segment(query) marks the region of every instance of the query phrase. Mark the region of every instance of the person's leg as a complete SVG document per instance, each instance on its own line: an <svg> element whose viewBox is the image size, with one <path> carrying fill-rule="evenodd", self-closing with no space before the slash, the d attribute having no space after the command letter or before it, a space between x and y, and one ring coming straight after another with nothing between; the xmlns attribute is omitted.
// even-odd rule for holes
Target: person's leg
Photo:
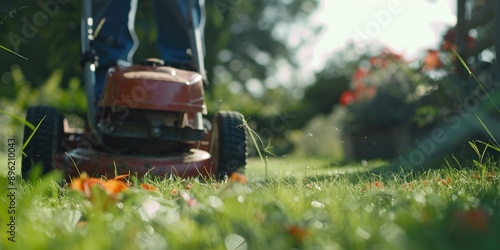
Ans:
<svg viewBox="0 0 500 250"><path fill-rule="evenodd" d="M188 0L154 0L155 6L155 12L158 29L158 37L157 44L163 60L165 61L167 65L185 65L192 64L192 61L190 57L187 53L187 49L191 46L189 35L188 26ZM204 0L195 0L194 3L195 12L199 21L196 25L203 32L205 20L203 8Z"/></svg>
<svg viewBox="0 0 500 250"><path fill-rule="evenodd" d="M94 20L94 30L101 20L105 20L93 43L96 53L99 58L98 65L96 72L96 83L95 90L96 100L100 100L99 99L103 90L106 72L112 66L117 65L118 61L132 62L132 58L138 46L138 39L134 29L135 17L137 6L137 0L123 1L125 0L110 0L101 12L97 16Z"/></svg>

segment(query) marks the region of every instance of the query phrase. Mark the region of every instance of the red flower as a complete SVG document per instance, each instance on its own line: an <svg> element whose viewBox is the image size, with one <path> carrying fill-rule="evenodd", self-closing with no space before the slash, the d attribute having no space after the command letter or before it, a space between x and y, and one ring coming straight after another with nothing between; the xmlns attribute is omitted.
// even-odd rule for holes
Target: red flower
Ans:
<svg viewBox="0 0 500 250"><path fill-rule="evenodd" d="M349 105L355 101L355 94L351 91L347 90L342 93L339 99L339 103L344 106L345 106Z"/></svg>
<svg viewBox="0 0 500 250"><path fill-rule="evenodd" d="M423 70L430 70L437 69L445 67L444 66L439 56L439 52L436 50L428 50L427 53L426 57L424 59L424 63L423 61L424 67L423 65Z"/></svg>
<svg viewBox="0 0 500 250"><path fill-rule="evenodd" d="M365 86L364 82L363 81L364 78L369 75L370 71L369 71L365 69L358 69L354 74L352 79L354 84L354 88L358 90L362 90Z"/></svg>
<svg viewBox="0 0 500 250"><path fill-rule="evenodd" d="M443 38L443 42L441 46L441 49L446 50L455 49L456 51L456 44L455 46L456 38L456 29L453 28L453 29L448 30L446 34L445 34ZM475 44L475 39L472 37L467 35L466 40L467 38L467 47L469 48L473 48Z"/></svg>
<svg viewBox="0 0 500 250"><path fill-rule="evenodd" d="M490 216L485 210L481 209L473 209L465 211L459 211L455 213L454 220L452 224L452 230L462 230L474 232L484 233L488 232L489 228L489 224Z"/></svg>

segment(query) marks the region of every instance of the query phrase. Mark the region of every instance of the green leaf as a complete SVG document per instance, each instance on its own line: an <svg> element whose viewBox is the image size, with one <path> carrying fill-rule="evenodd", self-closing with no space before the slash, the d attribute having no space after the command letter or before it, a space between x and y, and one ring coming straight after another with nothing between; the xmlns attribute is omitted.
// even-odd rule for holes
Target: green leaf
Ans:
<svg viewBox="0 0 500 250"><path fill-rule="evenodd" d="M470 141L468 142L470 146L479 157L480 155L480 153L478 148L476 144L475 143L475 142Z"/></svg>

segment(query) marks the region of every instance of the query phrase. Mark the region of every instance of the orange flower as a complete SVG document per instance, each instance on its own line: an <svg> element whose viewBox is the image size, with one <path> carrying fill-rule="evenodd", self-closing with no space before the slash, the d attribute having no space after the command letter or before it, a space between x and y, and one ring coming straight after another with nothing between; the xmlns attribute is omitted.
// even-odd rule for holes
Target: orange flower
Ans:
<svg viewBox="0 0 500 250"><path fill-rule="evenodd" d="M91 190L92 186L96 185L110 195L113 196L127 189L128 187L126 184L119 180L113 179L106 181L101 180L103 179L95 178L89 178L86 173L82 173L80 177L72 180L70 185L70 189L79 191L83 193L88 199L92 199L92 194Z"/></svg>
<svg viewBox="0 0 500 250"><path fill-rule="evenodd" d="M175 195L178 195L179 192L175 187L173 190L172 188L171 195L177 196Z"/></svg>
<svg viewBox="0 0 500 250"><path fill-rule="evenodd" d="M449 184L451 182L451 178L447 178L446 180L442 179L439 179L438 182L439 183L445 186Z"/></svg>
<svg viewBox="0 0 500 250"><path fill-rule="evenodd" d="M367 182L365 186L365 190L371 188L378 188L380 189L385 187L383 186L385 186L383 182L379 181L374 181L376 182Z"/></svg>
<svg viewBox="0 0 500 250"><path fill-rule="evenodd" d="M493 181L495 179L496 175L494 172L486 172L485 176L487 181ZM472 178L476 179L480 179L481 178L480 174L475 174L471 176L473 177Z"/></svg>
<svg viewBox="0 0 500 250"><path fill-rule="evenodd" d="M91 187L95 185L102 185L102 180L98 178L89 178L87 174L86 173L82 173L79 178L73 179L72 180L70 185L70 189L79 191L83 193L87 198L91 198Z"/></svg>
<svg viewBox="0 0 500 250"><path fill-rule="evenodd" d="M143 183L139 186L142 188L149 191L156 191L156 188L152 185L144 183Z"/></svg>
<svg viewBox="0 0 500 250"><path fill-rule="evenodd" d="M192 189L193 188L193 184L192 183L188 183L187 185L186 183L185 189L188 190Z"/></svg>
<svg viewBox="0 0 500 250"><path fill-rule="evenodd" d="M241 184L245 184L247 182L247 178L243 175L239 173L235 172L234 173L233 172L229 178L229 180L233 182L237 182Z"/></svg>
<svg viewBox="0 0 500 250"><path fill-rule="evenodd" d="M122 174L124 175L119 175L113 178L113 180L116 180L121 181L127 184L129 184L129 182L126 178L130 176L130 174Z"/></svg>
<svg viewBox="0 0 500 250"><path fill-rule="evenodd" d="M110 195L114 196L115 195L129 188L128 187L125 183L124 183L121 181L113 179L101 183L102 184L103 190Z"/></svg>
<svg viewBox="0 0 500 250"><path fill-rule="evenodd" d="M413 188L413 187L415 183L415 181L412 181L408 183L404 183L403 185L403 189L409 189Z"/></svg>

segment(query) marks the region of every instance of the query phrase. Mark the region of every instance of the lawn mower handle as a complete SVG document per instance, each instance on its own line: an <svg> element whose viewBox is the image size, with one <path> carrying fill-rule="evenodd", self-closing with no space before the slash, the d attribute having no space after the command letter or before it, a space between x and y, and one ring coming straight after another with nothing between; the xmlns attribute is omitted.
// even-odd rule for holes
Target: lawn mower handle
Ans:
<svg viewBox="0 0 500 250"><path fill-rule="evenodd" d="M87 121L92 134L97 135L98 133L96 126L96 116L97 110L94 106L96 102L94 89L95 87L95 83L96 57L91 47L91 43L94 38L92 11L92 0L82 0L81 34L83 73L83 81L85 86L87 103ZM200 28L196 25L202 21L198 20L198 16L194 7L195 1L200 1L199 4L204 5L205 0L189 0L187 13L190 44L193 59L199 73L204 77L206 77L204 62L204 51ZM201 5L200 11L204 12L204 9ZM196 118L201 122L201 117Z"/></svg>
<svg viewBox="0 0 500 250"><path fill-rule="evenodd" d="M201 16L205 15L205 10L203 6L205 1L203 0L189 0L188 5L188 24L190 45L192 53L192 56L195 62L198 72L204 77L206 77L204 62L204 51L202 39L200 30L199 26L203 25L200 22L203 20L198 20L198 16L194 7L195 1L199 1L200 6ZM199 22L200 25L196 26Z"/></svg>
<svg viewBox="0 0 500 250"><path fill-rule="evenodd" d="M83 70L83 81L85 86L87 103L87 117L88 125L93 135L97 135L98 133L96 126L96 121L95 92L94 93L95 83L96 57L92 50L91 45L91 41L94 39L93 32L92 5L91 0L83 0L82 3L81 32L81 46ZM98 135L96 138L100 138Z"/></svg>

